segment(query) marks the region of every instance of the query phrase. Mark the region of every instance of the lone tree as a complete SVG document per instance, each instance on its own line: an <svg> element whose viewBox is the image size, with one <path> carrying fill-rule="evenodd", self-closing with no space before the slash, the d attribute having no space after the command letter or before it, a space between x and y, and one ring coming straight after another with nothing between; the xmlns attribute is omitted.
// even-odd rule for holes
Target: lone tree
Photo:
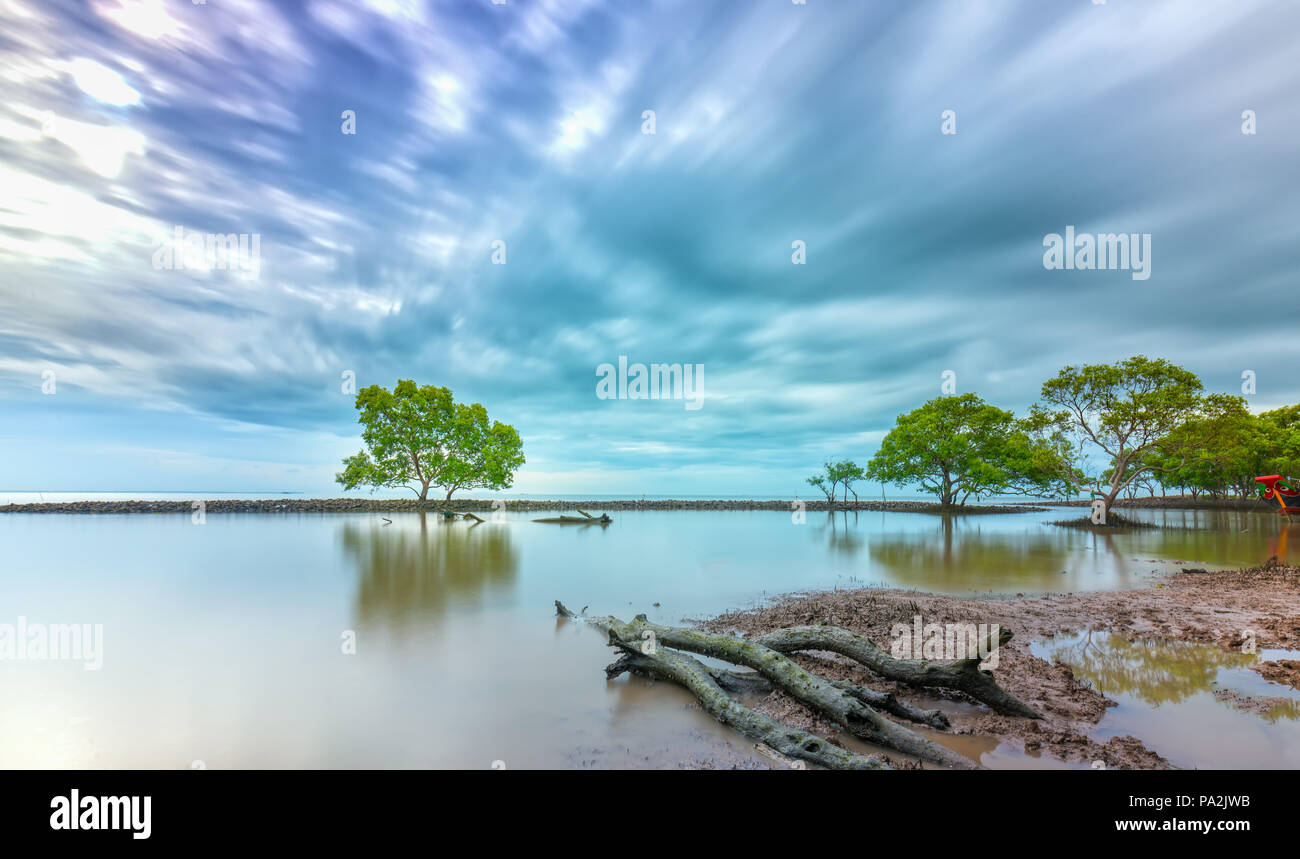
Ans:
<svg viewBox="0 0 1300 859"><path fill-rule="evenodd" d="M1046 435L1036 440L1018 428L1013 414L986 403L974 393L957 396L943 396L897 418L896 425L882 440L881 447L866 467L866 477L898 485L917 484L927 492L937 495L942 506L963 505L970 496L1011 493L1052 494L1068 487L1069 461L1065 454L1068 443L1059 436Z"/></svg>
<svg viewBox="0 0 1300 859"><path fill-rule="evenodd" d="M449 388L430 385L419 387L411 380L400 380L392 391L375 384L358 391L356 402L366 449L344 460L344 470L336 475L336 481L349 490L358 486L383 487L408 486L424 502L432 485L445 490L448 501L455 490L476 488L499 489L512 486L514 470L525 462L520 438L514 427L490 420L483 405L455 403Z"/></svg>
<svg viewBox="0 0 1300 859"><path fill-rule="evenodd" d="M1180 425L1202 415L1206 402L1201 396L1203 386L1197 375L1164 359L1151 359L1138 355L1117 363L1066 367L1041 387L1041 402L1033 407L1023 426L1032 433L1068 434L1079 440L1081 448L1090 443L1110 458L1109 470L1091 481L1109 509L1127 485L1148 475L1174 472L1184 466L1195 450L1196 434L1171 435Z"/></svg>
<svg viewBox="0 0 1300 859"><path fill-rule="evenodd" d="M806 480L808 484L818 489L826 496L828 504L833 506L839 485L844 486L844 500L847 504L848 493L852 492L856 503L859 497L853 487L855 482L865 479L865 471L851 460L844 460L836 463L828 460L824 463L825 472L814 475Z"/></svg>

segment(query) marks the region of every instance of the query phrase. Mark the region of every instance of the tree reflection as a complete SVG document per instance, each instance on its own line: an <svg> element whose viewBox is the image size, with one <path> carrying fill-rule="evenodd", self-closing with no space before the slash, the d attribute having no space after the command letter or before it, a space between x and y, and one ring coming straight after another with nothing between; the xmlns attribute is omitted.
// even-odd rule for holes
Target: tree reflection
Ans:
<svg viewBox="0 0 1300 859"><path fill-rule="evenodd" d="M1076 676L1086 677L1102 695L1129 694L1152 706L1181 701L1197 693L1210 691L1221 668L1242 668L1255 663L1258 655L1224 650L1216 646L1162 639L1148 640L1130 640L1121 636L1089 632L1078 639L1052 650L1053 660L1069 665Z"/></svg>
<svg viewBox="0 0 1300 859"><path fill-rule="evenodd" d="M358 565L359 585L356 597L356 611L360 624L384 625L399 630L426 623L443 615L451 605L480 599L490 589L514 584L519 562L509 527L497 524L471 524L420 513L417 518L397 517L392 525L345 523L340 534L343 549Z"/></svg>
<svg viewBox="0 0 1300 859"><path fill-rule="evenodd" d="M971 587L985 584L991 577L1004 585L1019 584L1027 587L1032 584L1058 584L1059 580L1045 578L1062 570L1075 538L1063 531L1039 525L1023 533L999 533L982 527L970 517L945 516L939 518L936 526L873 537L869 551L873 562L889 570L891 581L921 587Z"/></svg>
<svg viewBox="0 0 1300 859"><path fill-rule="evenodd" d="M839 511L839 519L835 511L828 511L826 519L818 531L826 536L828 545L832 553L847 556L856 555L861 549L865 542L857 530L858 521L858 511L852 511L853 519L851 524L849 518L849 511Z"/></svg>

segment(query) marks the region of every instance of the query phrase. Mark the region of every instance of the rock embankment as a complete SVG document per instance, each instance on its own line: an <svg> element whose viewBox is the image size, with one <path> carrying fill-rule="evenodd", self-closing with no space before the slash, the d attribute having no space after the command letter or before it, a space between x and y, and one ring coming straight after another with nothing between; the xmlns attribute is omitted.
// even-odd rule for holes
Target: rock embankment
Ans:
<svg viewBox="0 0 1300 859"><path fill-rule="evenodd" d="M84 514L191 513L195 501L203 500L205 514L238 513L314 513L486 511L526 512L543 511L696 510L767 510L788 512L797 509L793 500L675 500L671 499L617 500L534 500L504 499L504 507L492 499L464 499L419 501L414 499L358 499L354 498L310 499L215 500L194 498L185 500L145 501L78 501L0 505L0 513L61 513ZM891 502L864 501L850 504L836 503L835 511L884 511L963 514L1013 513L1042 508L1025 505L946 508L931 502L901 501ZM803 510L826 511L830 507L826 501L803 500Z"/></svg>

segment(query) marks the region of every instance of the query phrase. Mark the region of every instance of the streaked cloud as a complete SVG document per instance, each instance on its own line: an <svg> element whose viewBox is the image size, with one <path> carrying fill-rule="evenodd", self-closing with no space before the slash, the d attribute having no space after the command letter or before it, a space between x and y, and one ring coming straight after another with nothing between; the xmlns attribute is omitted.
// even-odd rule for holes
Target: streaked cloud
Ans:
<svg viewBox="0 0 1300 859"><path fill-rule="evenodd" d="M521 492L791 493L825 455L867 459L896 414L938 394L941 372L1003 406L1022 410L1062 364L1156 353L1191 367L1215 390L1236 390L1243 368L1258 372L1257 409L1300 400L1294 333L1296 84L1294 4L934 2L912 4L660 2L441 3L418 0L208 0L0 0L0 263L0 399L10 456L0 486L82 489L210 485L327 492L339 459L360 443L339 374L354 370L360 385L409 377L445 385L521 429L529 462L516 485ZM1040 240L1069 223L1086 232L1152 232L1154 276L1138 286L1122 273L1045 272ZM596 399L595 367L623 355L634 361L704 364L706 406ZM154 241L179 226L198 233L260 235L262 264L255 282L223 270L155 270ZM958 134L939 134L941 111L956 110ZM1258 112L1259 134L1239 133L1244 109ZM792 241L806 242L807 265L791 265ZM41 373L58 375L58 394L41 395ZM355 110L357 134L342 134L342 111ZM656 134L641 134L643 110L656 111ZM491 264L495 241L505 242L508 264Z"/></svg>

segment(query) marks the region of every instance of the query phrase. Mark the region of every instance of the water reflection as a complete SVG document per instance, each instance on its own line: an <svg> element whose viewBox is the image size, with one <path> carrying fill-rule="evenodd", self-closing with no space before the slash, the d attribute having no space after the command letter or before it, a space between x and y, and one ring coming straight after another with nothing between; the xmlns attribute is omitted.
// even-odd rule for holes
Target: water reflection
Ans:
<svg viewBox="0 0 1300 859"><path fill-rule="evenodd" d="M1250 701L1236 702L1229 699L1228 703L1233 706L1244 711L1257 713L1261 719L1271 724L1283 720L1295 721L1300 720L1300 701L1277 697L1266 699L1261 706L1252 708Z"/></svg>
<svg viewBox="0 0 1300 859"><path fill-rule="evenodd" d="M520 562L508 527L446 520L421 513L411 516L395 516L392 525L345 523L339 533L344 554L358 566L358 587L354 602L359 623L382 625L399 630L441 617L452 607L461 608L477 604L488 590L514 586Z"/></svg>
<svg viewBox="0 0 1300 859"><path fill-rule="evenodd" d="M1265 512L1226 510L1122 510L1125 516L1159 525L1158 529L1146 529L1130 532L1127 536L1137 553L1150 552L1162 557L1207 562L1212 565L1235 563L1258 564L1275 555L1282 561L1296 562L1300 557L1296 550L1300 536L1289 536L1294 532L1300 532L1300 522ZM1245 546L1259 546L1254 552L1245 555L1241 550Z"/></svg>
<svg viewBox="0 0 1300 859"><path fill-rule="evenodd" d="M1065 577L1080 572L1080 567L1097 568L1098 557L1081 558L1079 552L1080 534L1032 522L1019 533L983 527L974 517L937 516L930 527L880 535L871 541L869 552L872 562L888 571L887 580L900 585L947 590L990 586L1063 589L1076 586ZM1106 566L1124 568L1109 534L1086 535L1091 549L1109 562Z"/></svg>
<svg viewBox="0 0 1300 859"><path fill-rule="evenodd" d="M1070 665L1075 674L1114 701L1093 732L1101 743L1113 737L1134 736L1178 767L1215 768L1300 768L1300 743L1296 743L1300 710L1300 692L1265 680L1249 667L1259 661L1292 658L1294 651L1264 649L1255 654L1225 651L1213 645L1193 644L1165 639L1132 640L1117 634L1084 632L1030 645L1034 655Z"/></svg>
<svg viewBox="0 0 1300 859"><path fill-rule="evenodd" d="M817 531L825 537L828 548L832 554L847 557L857 555L866 543L858 526L858 511L828 511Z"/></svg>
<svg viewBox="0 0 1300 859"><path fill-rule="evenodd" d="M1164 639L1130 640L1122 636L1089 631L1045 647L1054 661L1068 664L1076 675L1085 678L1104 695L1126 694L1152 706L1180 702L1198 693L1211 691L1222 669L1243 668L1257 661L1258 655L1224 650L1216 646Z"/></svg>
<svg viewBox="0 0 1300 859"><path fill-rule="evenodd" d="M1078 508L1059 508L1039 514L940 516L897 514L872 535L865 526L872 568L862 578L902 586L953 593L982 590L1073 591L1141 585L1144 576L1174 572L1177 564L1194 562L1209 567L1260 564L1273 555L1288 561L1288 536L1300 527L1272 515L1239 511L1143 510L1124 511L1126 515L1161 527L1102 533L1053 526L1048 522L1078 516ZM1289 537L1292 556L1300 535ZM851 518L836 527L855 525Z"/></svg>

